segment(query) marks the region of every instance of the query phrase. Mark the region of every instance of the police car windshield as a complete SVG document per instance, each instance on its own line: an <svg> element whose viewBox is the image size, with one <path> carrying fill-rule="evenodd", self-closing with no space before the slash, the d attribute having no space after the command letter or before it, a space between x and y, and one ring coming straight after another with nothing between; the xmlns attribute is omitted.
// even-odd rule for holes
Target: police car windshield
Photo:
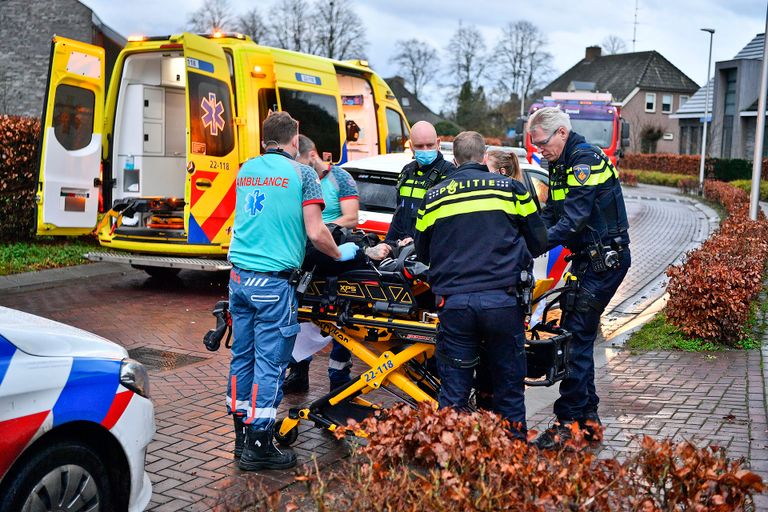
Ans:
<svg viewBox="0 0 768 512"><path fill-rule="evenodd" d="M604 148L610 147L613 136L613 120L575 119L571 117L572 130L585 137L587 142L598 146Z"/></svg>
<svg viewBox="0 0 768 512"><path fill-rule="evenodd" d="M397 196L396 189L397 181L396 177L372 174L364 170L345 167L345 169L352 175L356 182L358 188L360 205L360 210L383 213L393 213L396 206Z"/></svg>

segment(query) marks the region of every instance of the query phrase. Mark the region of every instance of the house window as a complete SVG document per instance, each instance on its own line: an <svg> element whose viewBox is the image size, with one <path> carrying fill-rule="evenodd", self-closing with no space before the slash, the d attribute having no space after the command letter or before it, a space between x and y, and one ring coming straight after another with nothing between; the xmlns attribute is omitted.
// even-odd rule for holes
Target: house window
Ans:
<svg viewBox="0 0 768 512"><path fill-rule="evenodd" d="M673 97L671 94L665 94L663 95L662 96L662 112L665 113L671 113L672 109L672 105Z"/></svg>
<svg viewBox="0 0 768 512"><path fill-rule="evenodd" d="M679 107L681 107L688 101L689 97L688 95L681 95L679 98Z"/></svg>
<svg viewBox="0 0 768 512"><path fill-rule="evenodd" d="M646 93L645 106L645 112L656 112L656 93Z"/></svg>
<svg viewBox="0 0 768 512"><path fill-rule="evenodd" d="M409 107L410 106L410 102L409 98L405 97L404 97L400 99L401 106L405 107Z"/></svg>

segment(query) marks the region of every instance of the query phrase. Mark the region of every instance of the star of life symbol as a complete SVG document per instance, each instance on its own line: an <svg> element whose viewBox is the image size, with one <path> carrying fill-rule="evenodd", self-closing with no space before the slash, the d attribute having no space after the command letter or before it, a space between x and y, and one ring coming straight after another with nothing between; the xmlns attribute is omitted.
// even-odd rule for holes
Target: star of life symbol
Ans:
<svg viewBox="0 0 768 512"><path fill-rule="evenodd" d="M264 202L266 196L260 192L257 188L246 196L246 201L245 210L249 215L254 216L258 214L263 210L264 206L263 202Z"/></svg>
<svg viewBox="0 0 768 512"><path fill-rule="evenodd" d="M204 127L209 128L212 136L217 136L220 130L223 130L225 123L223 116L224 110L222 102L217 100L215 93L210 92L207 98L203 98L201 105L204 113L201 117Z"/></svg>

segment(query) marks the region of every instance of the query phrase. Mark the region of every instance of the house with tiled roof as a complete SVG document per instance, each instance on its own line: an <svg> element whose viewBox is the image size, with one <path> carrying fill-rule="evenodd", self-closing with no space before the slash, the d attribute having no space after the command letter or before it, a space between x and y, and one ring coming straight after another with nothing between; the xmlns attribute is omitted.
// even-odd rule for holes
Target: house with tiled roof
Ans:
<svg viewBox="0 0 768 512"><path fill-rule="evenodd" d="M417 122L423 120L435 125L441 122L453 123L433 112L423 103L406 87L404 78L399 76L395 76L390 78L385 78L385 82L389 85L393 93L396 97L408 121L411 126Z"/></svg>
<svg viewBox="0 0 768 512"><path fill-rule="evenodd" d="M557 91L581 90L579 82L593 84L591 91L610 93L615 101L622 109L622 116L630 125L631 136L628 151L678 152L678 120L669 116L684 103L699 89L698 85L673 64L656 51L650 51L603 55L599 46L587 47L584 58L545 87L542 92L547 95ZM649 138L647 134L660 134Z"/></svg>
<svg viewBox="0 0 768 512"><path fill-rule="evenodd" d="M757 34L732 60L716 62L713 78L713 93L711 142L708 146L708 154L714 157L752 159L754 154L756 123L758 114L757 103L760 87L760 78L765 34ZM768 146L764 140L763 155L768 154Z"/></svg>

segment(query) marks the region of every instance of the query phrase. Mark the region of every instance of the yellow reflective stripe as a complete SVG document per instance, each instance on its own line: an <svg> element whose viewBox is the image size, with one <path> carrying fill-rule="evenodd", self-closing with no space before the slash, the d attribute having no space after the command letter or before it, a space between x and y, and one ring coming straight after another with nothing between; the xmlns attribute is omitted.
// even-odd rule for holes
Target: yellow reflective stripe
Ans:
<svg viewBox="0 0 768 512"><path fill-rule="evenodd" d="M486 189L482 190L475 190L446 195L430 203L429 208L431 209L446 201L457 199L462 199L485 195L491 195L524 201L530 199L530 195L527 191L524 195L519 195L512 191L506 191L495 189Z"/></svg>
<svg viewBox="0 0 768 512"><path fill-rule="evenodd" d="M520 208L517 203L500 197L494 197L492 198L468 199L469 200L444 205L420 216L417 220L416 225L416 229L423 232L434 224L437 220L454 216L476 212L493 211L501 211L511 215L526 215L536 211L535 206L532 202L528 205L523 205Z"/></svg>
<svg viewBox="0 0 768 512"><path fill-rule="evenodd" d="M412 192L412 193L411 197L418 199L422 199L426 194L427 190L423 188L414 188Z"/></svg>
<svg viewBox="0 0 768 512"><path fill-rule="evenodd" d="M552 199L556 201L563 200L564 200L569 190L570 189L564 188L562 189L552 189L551 192Z"/></svg>
<svg viewBox="0 0 768 512"><path fill-rule="evenodd" d="M399 192L401 197L411 197L413 189L412 187L408 187L405 186L401 187Z"/></svg>
<svg viewBox="0 0 768 512"><path fill-rule="evenodd" d="M594 166L590 166L590 169L593 171L598 171L602 170L605 166L606 165L606 161L604 160L602 160L600 164Z"/></svg>
<svg viewBox="0 0 768 512"><path fill-rule="evenodd" d="M613 176L613 173L604 171L590 175L587 180L583 184L576 180L572 173L572 169L568 169L567 179L566 181L568 186L595 186L604 183Z"/></svg>
<svg viewBox="0 0 768 512"><path fill-rule="evenodd" d="M529 196L529 201L520 201L518 204L518 214L524 217L537 212L537 208L535 204L532 199L530 199L530 195L526 193L526 196Z"/></svg>

